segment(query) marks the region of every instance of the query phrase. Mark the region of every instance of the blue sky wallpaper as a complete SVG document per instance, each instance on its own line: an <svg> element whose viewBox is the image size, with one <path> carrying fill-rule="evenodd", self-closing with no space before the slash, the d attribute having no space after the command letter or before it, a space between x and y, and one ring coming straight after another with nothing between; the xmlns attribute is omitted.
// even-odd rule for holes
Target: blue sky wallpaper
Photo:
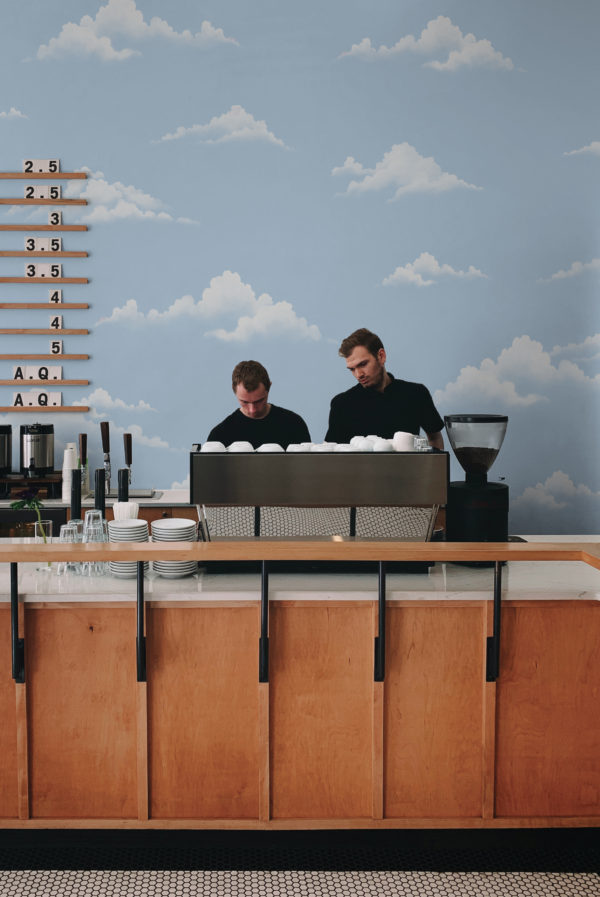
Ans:
<svg viewBox="0 0 600 897"><path fill-rule="evenodd" d="M354 384L336 350L345 335L364 325L382 336L393 375L427 384L441 414L486 412L509 415L507 436L489 479L505 478L511 489L511 533L598 533L600 529L600 317L599 310L600 124L598 112L598 45L600 6L592 0L507 2L484 0L255 0L106 0L2 0L0 39L0 171L20 171L25 158L59 158L62 171L86 170L88 179L62 182L64 197L88 199L87 206L62 206L64 223L87 223L88 232L64 232L63 250L88 251L89 258L62 258L64 276L90 278L87 285L63 285L64 302L88 302L90 309L62 311L64 328L89 328L89 335L63 336L64 353L89 353L89 361L62 361L64 379L88 378L90 385L62 387L64 404L90 406L86 413L2 414L1 423L52 422L58 460L66 442L87 431L92 467L101 465L100 420L111 421L113 468L123 466L121 433L133 433L135 486L171 487L187 483L189 447L236 407L229 376L237 360L255 358L266 364L273 382L271 400L303 415L316 442L324 439L331 396ZM0 224L44 224L50 208L6 204L0 205ZM48 335L2 335L2 353L47 353ZM48 311L2 310L4 328L48 327ZM0 301L47 301L46 286L1 283ZM23 250L23 232L0 231L0 249ZM11 257L1 259L2 276L22 276L25 261ZM22 197L25 181L1 181L2 197ZM12 405L13 386L2 386L1 406ZM2 379L11 379L15 362L1 361ZM453 477L464 476L454 461Z"/></svg>

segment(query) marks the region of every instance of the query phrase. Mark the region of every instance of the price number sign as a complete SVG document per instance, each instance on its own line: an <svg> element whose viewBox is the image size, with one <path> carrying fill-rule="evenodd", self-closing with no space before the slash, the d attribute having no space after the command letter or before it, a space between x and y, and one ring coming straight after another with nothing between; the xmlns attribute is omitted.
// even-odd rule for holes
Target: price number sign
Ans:
<svg viewBox="0 0 600 897"><path fill-rule="evenodd" d="M22 169L24 173L58 173L60 170L60 160L56 159L28 159L23 161L23 165Z"/></svg>
<svg viewBox="0 0 600 897"><path fill-rule="evenodd" d="M29 252L58 252L62 250L62 239L59 237L45 238L25 237L25 250Z"/></svg>
<svg viewBox="0 0 600 897"><path fill-rule="evenodd" d="M46 392L37 390L30 390L26 392L19 392L13 393L13 407L35 407L62 406L62 393L51 391Z"/></svg>
<svg viewBox="0 0 600 897"><path fill-rule="evenodd" d="M62 366L46 366L26 365L24 366L17 366L13 367L13 379L17 381L20 380L47 380L49 381L62 379Z"/></svg>
<svg viewBox="0 0 600 897"><path fill-rule="evenodd" d="M55 355L63 355L63 340L52 340L50 344L50 354Z"/></svg>
<svg viewBox="0 0 600 897"><path fill-rule="evenodd" d="M62 225L62 212L58 211L51 211L48 216L48 224L52 226L58 226Z"/></svg>
<svg viewBox="0 0 600 897"><path fill-rule="evenodd" d="M24 199L39 200L43 199L50 200L57 200L61 198L61 186L57 185L48 186L28 185L24 187Z"/></svg>
<svg viewBox="0 0 600 897"><path fill-rule="evenodd" d="M25 276L29 278L46 278L50 279L62 277L62 264L43 264L27 264L25 267Z"/></svg>
<svg viewBox="0 0 600 897"><path fill-rule="evenodd" d="M62 315L57 315L50 318L50 328L58 331L63 329L63 319Z"/></svg>
<svg viewBox="0 0 600 897"><path fill-rule="evenodd" d="M56 290L49 290L49 303L60 304L63 302L63 292L61 288Z"/></svg>

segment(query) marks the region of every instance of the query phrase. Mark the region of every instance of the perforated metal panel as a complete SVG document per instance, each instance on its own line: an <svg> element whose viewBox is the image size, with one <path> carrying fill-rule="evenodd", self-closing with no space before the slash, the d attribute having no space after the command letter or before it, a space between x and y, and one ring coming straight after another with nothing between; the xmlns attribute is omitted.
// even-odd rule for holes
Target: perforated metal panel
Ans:
<svg viewBox="0 0 600 897"><path fill-rule="evenodd" d="M260 507L259 534L263 538L346 535L355 535L360 538L389 538L426 541L430 536L437 511L435 507L360 507L355 510L355 533L352 532L352 509L347 507L332 508L276 507ZM219 506L203 508L207 539L255 536L255 508Z"/></svg>

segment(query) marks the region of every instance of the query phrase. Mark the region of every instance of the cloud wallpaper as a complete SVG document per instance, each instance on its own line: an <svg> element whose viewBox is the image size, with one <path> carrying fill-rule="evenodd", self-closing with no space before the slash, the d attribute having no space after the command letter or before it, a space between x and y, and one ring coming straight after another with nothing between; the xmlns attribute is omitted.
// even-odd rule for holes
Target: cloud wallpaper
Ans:
<svg viewBox="0 0 600 897"><path fill-rule="evenodd" d="M273 383L271 400L303 415L316 442L324 439L331 396L354 385L336 351L342 338L361 325L380 333L387 351L389 369L396 377L426 383L441 414L486 412L509 415L507 437L489 479L503 478L511 488L511 533L598 533L600 529L600 305L600 124L597 113L599 5L588 0L490 3L472 0L362 0L292 3L287 0L170 0L69 0L4 3L0 3L0 171L20 171L24 158L59 158L62 171L86 170L88 179L62 182L65 197L87 199L88 205L62 206L64 223L87 223L88 232L63 232L63 250L89 251L89 259L62 258L64 276L89 278L89 284L63 286L64 302L88 302L89 310L63 310L65 328L89 328L89 336L63 336L64 352L90 354L89 361L62 361L64 378L89 378L89 387L63 386L63 404L89 406L89 413L1 414L0 423L53 422L57 457L78 432L87 432L92 466L101 465L100 420L111 421L113 467L123 466L121 433L133 433L135 487L186 485L190 444L205 440L211 427L236 408L229 377L237 360L255 358L267 366ZM2 204L0 223L44 224L48 207ZM2 335L3 353L48 352L47 335ZM48 311L2 310L4 328L47 327ZM0 301L47 301L44 285L2 283ZM0 231L1 250L23 250L23 232ZM23 258L2 258L3 276L23 276ZM23 181L3 180L2 197L23 196ZM12 405L13 387L3 386L1 405ZM14 362L1 361L2 379L11 379ZM464 476L453 460L452 476Z"/></svg>

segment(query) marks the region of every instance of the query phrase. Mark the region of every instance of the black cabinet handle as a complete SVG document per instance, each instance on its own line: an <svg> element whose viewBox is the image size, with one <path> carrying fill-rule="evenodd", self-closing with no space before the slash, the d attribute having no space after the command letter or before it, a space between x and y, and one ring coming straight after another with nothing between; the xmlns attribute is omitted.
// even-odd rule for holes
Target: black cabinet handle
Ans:
<svg viewBox="0 0 600 897"><path fill-rule="evenodd" d="M501 562L497 561L494 564L494 588L493 597L494 604L493 613L493 635L487 637L486 648L486 681L491 682L496 681L500 673L500 642L501 620L501 601L502 583Z"/></svg>
<svg viewBox="0 0 600 897"><path fill-rule="evenodd" d="M136 648L137 672L137 682L147 682L146 669L146 638L144 634L144 561L137 561L137 625Z"/></svg>
<svg viewBox="0 0 600 897"><path fill-rule="evenodd" d="M385 562L379 562L378 567L378 634L375 638L374 663L374 681L383 682L385 677L385 636L386 628L385 623L386 601L386 578Z"/></svg>
<svg viewBox="0 0 600 897"><path fill-rule="evenodd" d="M269 608L268 589L268 567L267 562L263 561L261 565L261 624L259 644L259 682L269 682L269 649L268 626L268 612Z"/></svg>
<svg viewBox="0 0 600 897"><path fill-rule="evenodd" d="M12 676L16 683L25 683L25 644L23 638L19 638L18 631L18 564L11 561L10 566L11 594L11 634L12 656Z"/></svg>

